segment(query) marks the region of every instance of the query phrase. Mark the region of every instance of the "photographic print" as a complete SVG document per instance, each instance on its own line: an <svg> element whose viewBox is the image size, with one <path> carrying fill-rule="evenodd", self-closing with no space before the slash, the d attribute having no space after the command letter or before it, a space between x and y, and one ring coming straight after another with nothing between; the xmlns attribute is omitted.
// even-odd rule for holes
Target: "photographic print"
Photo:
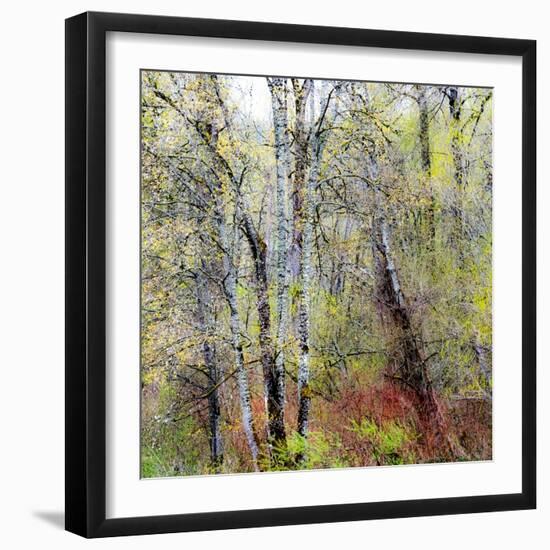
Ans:
<svg viewBox="0 0 550 550"><path fill-rule="evenodd" d="M492 89L443 84L420 84L156 71L141 70L141 478L148 478L492 460Z"/></svg>

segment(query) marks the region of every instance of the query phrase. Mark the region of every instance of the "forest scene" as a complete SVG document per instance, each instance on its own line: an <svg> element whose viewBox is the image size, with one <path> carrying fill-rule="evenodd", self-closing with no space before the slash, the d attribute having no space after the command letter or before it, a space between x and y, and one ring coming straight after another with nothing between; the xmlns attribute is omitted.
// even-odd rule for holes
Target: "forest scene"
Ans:
<svg viewBox="0 0 550 550"><path fill-rule="evenodd" d="M492 460L492 90L487 88L263 76L241 76L141 70L141 478Z"/></svg>

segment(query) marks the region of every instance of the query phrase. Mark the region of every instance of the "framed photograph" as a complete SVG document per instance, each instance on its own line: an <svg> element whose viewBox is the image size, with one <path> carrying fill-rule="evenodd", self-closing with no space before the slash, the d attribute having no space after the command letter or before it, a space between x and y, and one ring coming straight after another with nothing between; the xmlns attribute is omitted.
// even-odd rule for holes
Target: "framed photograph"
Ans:
<svg viewBox="0 0 550 550"><path fill-rule="evenodd" d="M526 509L536 507L535 391L535 102L536 46L535 41L279 24L85 12L66 21L66 529L86 537L97 537Z"/></svg>

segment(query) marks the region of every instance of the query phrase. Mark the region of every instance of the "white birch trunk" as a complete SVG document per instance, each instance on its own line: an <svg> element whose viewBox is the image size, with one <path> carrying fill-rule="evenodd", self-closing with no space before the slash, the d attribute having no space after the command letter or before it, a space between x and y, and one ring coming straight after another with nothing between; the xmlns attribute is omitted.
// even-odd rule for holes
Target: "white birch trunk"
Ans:
<svg viewBox="0 0 550 550"><path fill-rule="evenodd" d="M298 382L299 410L298 415L298 431L301 436L306 437L308 432L309 414L311 398L309 385L310 373L310 320L312 267L311 262L313 242L314 190L318 177L319 159L316 154L313 159L305 195L303 235L301 263L300 272L301 276L299 296L299 314L298 325L299 347Z"/></svg>
<svg viewBox="0 0 550 550"><path fill-rule="evenodd" d="M238 237L238 225L234 226L231 244L228 240L226 225L222 222L219 226L221 239L226 249L231 251L231 256L224 254L224 266L226 274L224 281L224 291L230 310L230 323L232 347L234 351L242 419L243 430L251 453L254 469L258 472L258 445L255 434L248 379L244 361L243 348L241 338L241 323L239 313L236 289L237 279Z"/></svg>
<svg viewBox="0 0 550 550"><path fill-rule="evenodd" d="M267 79L271 95L275 142L276 171L277 189L276 195L277 227L276 249L277 253L277 314L278 320L276 338L277 353L275 366L276 372L277 394L280 401L279 406L284 410L285 394L285 347L287 339L289 310L288 289L290 275L287 258L289 245L289 195L288 190L289 184L288 177L290 170L290 162L288 140L288 121L286 87L286 79L278 78Z"/></svg>
<svg viewBox="0 0 550 550"><path fill-rule="evenodd" d="M298 433L303 437L307 437L309 422L309 416L311 400L310 379L310 326L311 304L312 258L315 205L315 191L319 178L320 164L325 140L322 133L322 123L328 105L329 95L322 101L320 118L311 140L311 165L304 197L304 203L303 238L300 270L299 311L298 329L299 341L298 388L299 405L298 414ZM304 456L298 456L299 460L303 460Z"/></svg>
<svg viewBox="0 0 550 550"><path fill-rule="evenodd" d="M306 126L306 114L309 97L313 86L313 80L306 78L301 86L298 79L292 79L294 94L295 116L295 122L293 152L294 157L293 176L292 207L293 217L291 243L289 249L289 266L292 282L298 281L300 274L300 264L302 253L303 225L304 216L303 209L304 196L307 183L307 174L309 161L308 146L308 130Z"/></svg>

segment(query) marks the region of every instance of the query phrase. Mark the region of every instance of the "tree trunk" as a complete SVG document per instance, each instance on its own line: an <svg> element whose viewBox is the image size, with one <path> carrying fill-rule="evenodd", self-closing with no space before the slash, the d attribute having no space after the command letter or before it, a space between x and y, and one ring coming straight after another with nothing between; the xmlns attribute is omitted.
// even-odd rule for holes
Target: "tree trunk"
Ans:
<svg viewBox="0 0 550 550"><path fill-rule="evenodd" d="M209 307L210 299L208 295L207 283L203 280L197 279L196 287L197 301L197 314L201 333L205 336L201 347L208 382L207 386L209 421L209 431L211 464L215 471L219 471L223 461L223 444L220 427L221 417L218 387L220 383L220 378L216 362L215 351L215 347L210 340L212 336L212 323L210 322L211 314ZM203 261L203 269L205 269L205 262Z"/></svg>
<svg viewBox="0 0 550 550"><path fill-rule="evenodd" d="M278 378L280 372L275 366L274 352L271 335L271 314L269 301L266 253L266 245L257 232L247 212L243 209L242 213L244 230L254 262L255 272L257 301L256 303L260 330L259 337L260 352L264 379L266 406L268 419L267 429L269 445L283 450L286 446L286 438L284 418L284 396L279 393L284 386Z"/></svg>
<svg viewBox="0 0 550 550"><path fill-rule="evenodd" d="M295 114L294 144L293 148L294 156L293 188L292 197L293 216L292 239L290 247L289 262L292 277L295 282L300 276L300 265L302 253L303 219L303 206L308 164L308 138L306 126L306 112L307 102L314 82L306 78L301 86L298 79L292 79L292 83L294 92Z"/></svg>
<svg viewBox="0 0 550 550"><path fill-rule="evenodd" d="M227 225L225 219L225 206L219 194L222 186L218 184L218 193L214 198L215 205L214 212L219 238L223 248L223 263L225 274L223 281L223 289L230 312L230 319L231 341L234 352L243 428L251 455L254 469L258 472L258 456L259 452L251 405L248 377L244 363L244 357L241 336L241 322L238 310L238 304L236 291L237 283L237 263L239 259L239 207L235 204L234 223L231 237L229 237ZM217 149L218 141L218 130L213 122L208 140L204 134L200 135L209 146L213 154L215 163L222 173L227 172L227 166ZM232 178L232 174L228 173L228 177Z"/></svg>
<svg viewBox="0 0 550 550"><path fill-rule="evenodd" d="M451 119L450 127L451 135L451 153L453 161L454 179L456 184L455 195L455 202L452 209L454 220L454 224L451 239L451 243L456 243L464 237L463 200L465 182L465 171L464 156L462 144L462 134L460 125L461 119L462 100L460 88L448 88L447 94ZM463 256L462 251L458 251L462 260Z"/></svg>
<svg viewBox="0 0 550 550"><path fill-rule="evenodd" d="M392 252L390 232L379 186L379 171L377 161L373 153L369 153L367 164L368 179L373 183L374 209L372 233L377 281L377 299L383 312L387 314L394 332L396 347L394 351L394 363L391 377L414 390L419 400L419 414L425 423L434 427L439 440L445 432L445 423L440 404L428 375L421 338L416 335L413 328L409 309L400 282Z"/></svg>
<svg viewBox="0 0 550 550"><path fill-rule="evenodd" d="M235 226L232 243L228 245L225 227L221 226L221 232L222 242L233 252L232 257L224 254L224 266L226 274L223 286L224 292L230 311L231 342L234 351L240 402L243 429L251 453L254 470L258 471L258 444L253 419L248 378L244 363L244 357L241 336L241 324L236 293L237 273L236 261L238 257L238 227Z"/></svg>
<svg viewBox="0 0 550 550"><path fill-rule="evenodd" d="M298 333L299 337L298 393L299 398L298 421L298 432L302 437L307 437L311 396L309 385L310 373L310 313L311 295L313 234L314 200L314 192L318 177L321 150L317 143L319 139L316 135L313 143L317 145L312 162L305 198L304 224L302 250L300 266L299 307Z"/></svg>
<svg viewBox="0 0 550 550"><path fill-rule="evenodd" d="M429 129L429 120L428 107L425 86L418 86L419 127L419 135L421 154L421 163L423 172L429 177L431 174L431 159L430 152Z"/></svg>
<svg viewBox="0 0 550 550"><path fill-rule="evenodd" d="M299 345L298 388L299 403L298 412L298 432L302 437L307 437L311 399L310 378L310 335L312 260L313 238L315 207L315 192L319 177L320 166L325 140L322 127L330 98L330 93L323 101L321 107L321 113L311 140L311 164L307 186L304 197L303 220L303 236L301 260L300 264L299 307L298 335ZM298 456L298 461L303 460L304 456Z"/></svg>
<svg viewBox="0 0 550 550"><path fill-rule="evenodd" d="M277 187L277 237L276 241L277 259L277 314L278 320L276 341L277 345L276 366L278 388L277 393L280 400L279 407L284 410L285 390L285 346L287 341L288 321L288 298L289 268L287 260L289 240L288 202L288 176L290 171L289 162L287 105L286 90L286 79L280 78L267 79L271 95L275 142L276 171Z"/></svg>
<svg viewBox="0 0 550 550"><path fill-rule="evenodd" d="M291 265L293 278L299 281L298 306L298 342L299 348L298 379L298 414L297 425L298 433L303 437L307 437L311 399L309 385L310 372L309 357L310 311L311 261L313 241L313 190L318 177L318 155L312 159L309 177L306 181L309 158L308 149L309 144L306 127L306 112L307 102L314 85L312 80L306 79L301 87L297 79L293 79L296 119L295 125L294 146L295 162L293 200L293 229L291 251ZM306 455L302 453L296 457L298 462L302 462ZM318 136L314 136L314 144L319 140Z"/></svg>
<svg viewBox="0 0 550 550"><path fill-rule="evenodd" d="M429 129L429 120L428 105L425 86L417 86L418 91L417 100L419 111L419 137L420 147L421 165L426 184L429 188L430 198L430 203L426 210L426 222L428 233L427 245L429 250L433 250L435 238L435 199L431 179L431 159Z"/></svg>

